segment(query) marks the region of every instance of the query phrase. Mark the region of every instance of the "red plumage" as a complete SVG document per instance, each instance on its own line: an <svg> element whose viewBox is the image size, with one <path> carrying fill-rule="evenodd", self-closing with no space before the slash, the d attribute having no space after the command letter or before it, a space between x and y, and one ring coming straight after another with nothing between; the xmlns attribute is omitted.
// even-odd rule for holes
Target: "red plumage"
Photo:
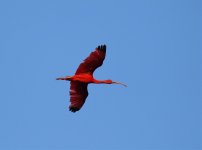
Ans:
<svg viewBox="0 0 202 150"><path fill-rule="evenodd" d="M96 69L102 65L105 58L106 52L106 47L105 45L103 46L99 46L94 50L96 51L91 52L91 53L79 66L75 74L78 75L76 74L88 73L92 75L95 70Z"/></svg>
<svg viewBox="0 0 202 150"><path fill-rule="evenodd" d="M106 52L106 47L105 45L103 46L99 46L94 50L96 51L91 52L89 56L80 64L75 74L75 75L84 74L89 74L93 75L93 73L96 69L102 65L105 58ZM88 95L87 85L89 84L76 81L71 81L70 92L70 100L71 104L69 107L70 111L74 112L79 110L83 105Z"/></svg>
<svg viewBox="0 0 202 150"><path fill-rule="evenodd" d="M70 111L75 112L79 110L83 105L88 95L88 91L87 88L88 84L86 83L84 83L76 81L71 81L70 84L70 101L71 103L69 107Z"/></svg>
<svg viewBox="0 0 202 150"><path fill-rule="evenodd" d="M105 58L106 52L106 45L101 45L96 48L95 51L91 52L89 56L80 64L74 76L69 76L62 78L57 78L57 80L66 80L71 81L70 84L70 99L71 105L70 103L69 109L70 111L75 112L79 110L83 105L88 95L88 92L87 87L89 83L94 83L98 84L102 83L109 84L115 83L116 84L121 84L125 86L127 86L126 85L119 82L115 82L111 80L97 80L93 78L93 73L96 69L102 65Z"/></svg>

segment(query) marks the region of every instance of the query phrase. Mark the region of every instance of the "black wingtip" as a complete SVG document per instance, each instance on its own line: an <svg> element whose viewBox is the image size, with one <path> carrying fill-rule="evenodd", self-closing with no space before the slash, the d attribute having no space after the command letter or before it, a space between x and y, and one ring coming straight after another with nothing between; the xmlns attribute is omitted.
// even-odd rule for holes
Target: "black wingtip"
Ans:
<svg viewBox="0 0 202 150"><path fill-rule="evenodd" d="M70 106L69 108L69 112L70 110L71 112L75 113L75 112L80 110L80 108Z"/></svg>
<svg viewBox="0 0 202 150"><path fill-rule="evenodd" d="M97 48L98 50L106 52L106 45L99 45Z"/></svg>

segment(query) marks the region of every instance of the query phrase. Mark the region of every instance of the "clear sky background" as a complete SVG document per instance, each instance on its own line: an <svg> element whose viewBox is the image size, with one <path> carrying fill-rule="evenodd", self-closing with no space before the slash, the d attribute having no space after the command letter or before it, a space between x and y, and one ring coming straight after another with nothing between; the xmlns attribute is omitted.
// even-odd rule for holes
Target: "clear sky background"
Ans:
<svg viewBox="0 0 202 150"><path fill-rule="evenodd" d="M99 1L91 0L79 1L57 0L36 0L32 1L21 0L0 1L0 131L0 150L7 150L202 150L202 80L201 67L202 15L202 5L200 0L105 0ZM129 84L127 88L119 85L89 85L89 96L83 108L77 113L68 112L69 98L69 83L64 81L56 81L54 78L74 74L77 67L82 61L99 44L107 44L107 55L103 66L97 70L94 75L98 79L111 79Z"/></svg>

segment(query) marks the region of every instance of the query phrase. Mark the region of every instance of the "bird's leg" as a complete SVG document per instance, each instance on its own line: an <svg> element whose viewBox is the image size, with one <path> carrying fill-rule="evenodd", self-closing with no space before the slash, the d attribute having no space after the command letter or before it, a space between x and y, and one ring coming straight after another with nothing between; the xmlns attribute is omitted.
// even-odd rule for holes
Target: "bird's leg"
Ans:
<svg viewBox="0 0 202 150"><path fill-rule="evenodd" d="M56 80L66 80L66 78L60 77L61 78L56 78Z"/></svg>
<svg viewBox="0 0 202 150"><path fill-rule="evenodd" d="M69 80L70 81L71 80L71 76L67 76L65 77L61 77L55 79L57 80Z"/></svg>

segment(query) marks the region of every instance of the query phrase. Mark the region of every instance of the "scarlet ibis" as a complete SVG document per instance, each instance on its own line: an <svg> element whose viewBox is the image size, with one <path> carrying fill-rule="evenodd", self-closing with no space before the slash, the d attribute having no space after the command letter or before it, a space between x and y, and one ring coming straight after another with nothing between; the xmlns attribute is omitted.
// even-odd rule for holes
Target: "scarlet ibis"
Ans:
<svg viewBox="0 0 202 150"><path fill-rule="evenodd" d="M91 51L90 55L81 63L76 71L75 75L71 76L62 77L55 79L58 80L63 80L70 81L70 99L71 105L70 103L69 109L72 113L73 112L79 111L85 102L86 99L88 95L88 92L87 87L89 83L102 84L120 84L124 86L128 86L120 82L116 82L109 79L107 80L97 80L93 77L93 73L96 69L102 65L105 58L106 52L106 45L101 45L97 47L96 48L92 53Z"/></svg>

